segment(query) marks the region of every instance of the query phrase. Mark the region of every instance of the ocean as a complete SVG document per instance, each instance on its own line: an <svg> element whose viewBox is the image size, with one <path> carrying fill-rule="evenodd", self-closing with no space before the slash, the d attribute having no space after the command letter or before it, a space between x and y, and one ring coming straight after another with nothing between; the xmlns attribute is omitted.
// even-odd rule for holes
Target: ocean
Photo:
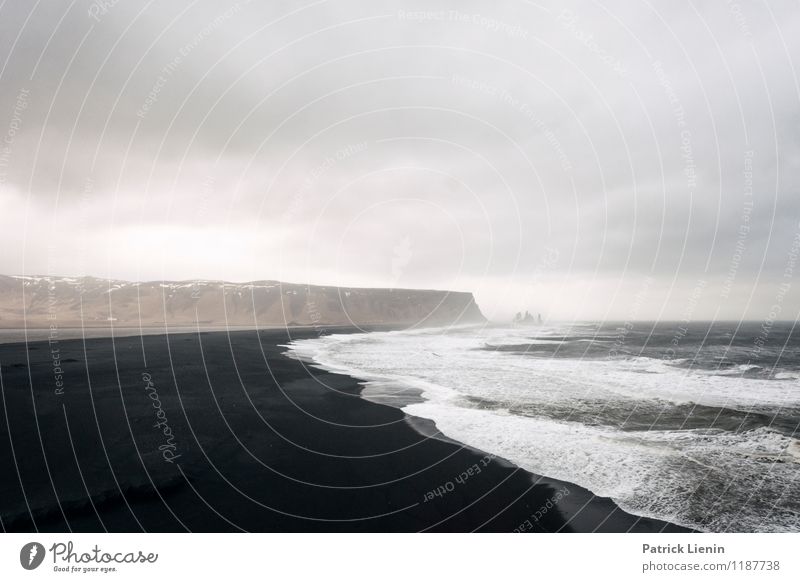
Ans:
<svg viewBox="0 0 800 582"><path fill-rule="evenodd" d="M610 323L606 322L522 327L487 326L333 335L296 341L289 346L289 355L323 368L365 380L363 397L402 408L409 415L433 420L445 436L505 458L528 471L582 485L597 496L609 497L629 513L665 520L704 531L800 531L800 332L790 323L668 323Z"/></svg>

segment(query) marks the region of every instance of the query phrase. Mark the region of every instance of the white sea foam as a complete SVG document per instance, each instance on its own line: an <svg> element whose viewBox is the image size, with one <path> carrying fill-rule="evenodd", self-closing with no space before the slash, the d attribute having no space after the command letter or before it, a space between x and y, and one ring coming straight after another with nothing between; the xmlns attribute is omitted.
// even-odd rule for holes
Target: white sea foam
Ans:
<svg viewBox="0 0 800 582"><path fill-rule="evenodd" d="M800 531L800 503L795 492L800 479L800 447L797 440L766 427L738 432L707 427L701 430L625 430L611 414L619 410L668 410L676 405L692 404L767 412L800 407L800 397L794 383L742 377L743 369L730 376L701 373L674 365L681 362L644 358L594 360L536 357L484 349L488 346L531 345L531 329L489 329L451 331L427 330L331 336L294 342L291 351L328 369L374 382L384 401L391 400L391 386L416 388L423 395L423 402L398 404L409 414L434 420L444 434L461 442L502 456L532 472L577 483L598 495L610 497L631 513L664 519L703 530ZM570 331L553 327L536 330L535 337L566 335ZM573 421L585 413L602 420L591 424Z"/></svg>
<svg viewBox="0 0 800 582"><path fill-rule="evenodd" d="M774 379L781 380L800 380L800 375L796 372L779 372L774 375Z"/></svg>
<svg viewBox="0 0 800 582"><path fill-rule="evenodd" d="M798 462L780 462L788 457L793 440L770 431L737 433L689 431L626 432L608 428L513 415L506 412L459 408L448 403L433 400L403 408L410 415L434 419L440 431L452 438L503 457L532 472L579 484L597 495L611 498L627 511L639 515L658 518L700 529L719 531L796 531L800 526L796 514L776 508L771 514L762 511L759 501L765 496L777 500L797 486ZM729 490L715 486L721 482L728 482Z"/></svg>
<svg viewBox="0 0 800 582"><path fill-rule="evenodd" d="M742 370L729 377L676 367L670 360L640 357L627 360L584 360L557 358L534 358L483 349L487 346L514 345L530 341L531 331L489 329L476 334L467 333L445 334L436 331L396 332L328 336L293 343L294 350L323 365L367 379L391 379L410 377L453 389L463 395L521 403L550 403L585 398L604 400L663 401L679 404L695 404L753 410L800 406L800 392L784 383L763 379L740 378Z"/></svg>

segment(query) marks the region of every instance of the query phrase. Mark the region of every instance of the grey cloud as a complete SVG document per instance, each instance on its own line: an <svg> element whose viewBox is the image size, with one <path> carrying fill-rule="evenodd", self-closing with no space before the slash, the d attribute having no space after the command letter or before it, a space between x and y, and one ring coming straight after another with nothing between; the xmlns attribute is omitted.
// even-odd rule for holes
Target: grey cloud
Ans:
<svg viewBox="0 0 800 582"><path fill-rule="evenodd" d="M800 17L791 3L728 3L658 7L620 2L533 5L526 2L354 2L180 2L145 6L122 0L102 11L87 1L39 6L7 2L0 13L0 57L8 62L0 77L0 136L11 125L20 89L31 95L0 168L3 239L0 270L142 277L285 278L323 283L417 286L453 285L476 290L480 302L500 317L521 307L513 302L535 301L530 307L561 317L623 314L642 277L654 276L653 303L642 311L647 316L679 314L698 278L710 281L702 314L709 316L720 303L728 317L761 317L783 276L800 217L797 130L800 114L793 56L800 53ZM220 238L219 247L247 251L234 261L203 246L204 231ZM745 201L745 164L752 163L753 208L741 237ZM731 271L743 298L754 292L759 302L718 295ZM559 261L543 270L541 255L546 248L559 249ZM54 264L47 254L55 238L68 257ZM149 248L147 238L176 242L178 248ZM595 304L579 299L585 287L594 290ZM608 293L619 286L624 289L610 306ZM797 293L785 299L797 311Z"/></svg>

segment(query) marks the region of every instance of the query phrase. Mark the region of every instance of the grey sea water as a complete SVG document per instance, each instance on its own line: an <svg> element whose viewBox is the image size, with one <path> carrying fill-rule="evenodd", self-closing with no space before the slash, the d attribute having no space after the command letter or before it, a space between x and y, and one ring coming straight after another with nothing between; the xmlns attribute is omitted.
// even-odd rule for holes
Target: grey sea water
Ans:
<svg viewBox="0 0 800 582"><path fill-rule="evenodd" d="M521 327L479 327L331 336L295 342L291 350L299 357L366 380L365 396L403 408L408 414L433 420L444 435L504 457L532 472L578 483L600 496L610 497L633 514L659 518L706 531L800 531L800 333L789 323L619 323L609 322Z"/></svg>

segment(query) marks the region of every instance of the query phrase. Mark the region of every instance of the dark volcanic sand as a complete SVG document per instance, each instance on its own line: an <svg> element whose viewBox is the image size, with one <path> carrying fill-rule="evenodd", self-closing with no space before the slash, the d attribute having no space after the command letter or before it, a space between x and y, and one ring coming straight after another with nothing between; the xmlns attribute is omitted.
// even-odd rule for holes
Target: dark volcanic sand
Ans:
<svg viewBox="0 0 800 582"><path fill-rule="evenodd" d="M484 453L445 440L421 436L400 410L359 399L360 386L354 379L308 367L283 355L290 334L285 331L241 331L85 340L66 340L56 343L64 373L64 394L56 394L53 360L47 342L0 345L2 396L0 400L0 516L4 531L275 531L512 531L519 528L535 531L684 531L674 525L628 515L610 502L574 485L537 477L496 458L483 467ZM150 375L179 456L173 464L165 461L158 447L167 444L148 391L145 373ZM570 492L555 505L547 502L565 485ZM465 479L456 479L477 463L481 471ZM313 331L291 331L292 337L308 337ZM425 495L439 488L451 490L440 496Z"/></svg>

